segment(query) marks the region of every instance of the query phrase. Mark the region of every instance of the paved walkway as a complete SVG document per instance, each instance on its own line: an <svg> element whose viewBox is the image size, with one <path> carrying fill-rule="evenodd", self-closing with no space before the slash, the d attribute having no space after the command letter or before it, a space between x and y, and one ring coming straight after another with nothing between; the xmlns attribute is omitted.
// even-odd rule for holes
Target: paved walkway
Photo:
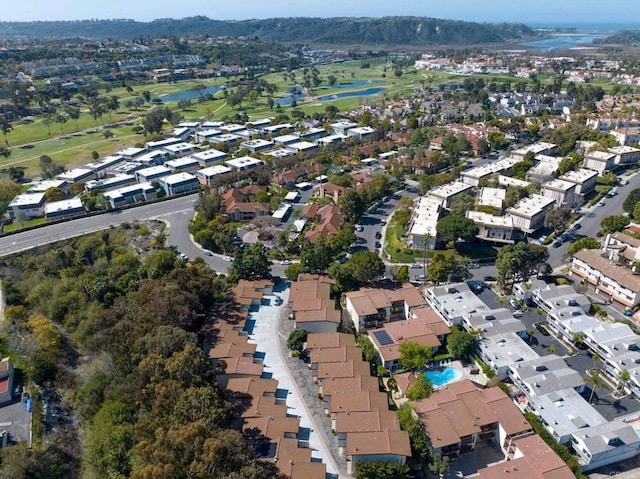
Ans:
<svg viewBox="0 0 640 479"><path fill-rule="evenodd" d="M288 360L286 350L286 339L289 333L282 333L279 329L279 323L289 323L286 317L285 306L275 306L275 296L264 296L263 304L258 311L251 311L249 319L255 321L255 325L249 336L249 342L257 344L257 351L265 354L264 363L264 372L279 381L278 388L287 391L287 402L288 415L300 417L300 430L299 439L308 443L312 451L312 457L326 464L328 474L334 477L347 477L338 474L341 469L335 461L324 437L318 433L326 429L319 419L324 419L324 415L318 416L316 410L308 408L309 400L306 389L298 387L294 378L296 371L288 369ZM281 283L274 288L274 292L283 299L283 305L287 305L289 293L289 283Z"/></svg>

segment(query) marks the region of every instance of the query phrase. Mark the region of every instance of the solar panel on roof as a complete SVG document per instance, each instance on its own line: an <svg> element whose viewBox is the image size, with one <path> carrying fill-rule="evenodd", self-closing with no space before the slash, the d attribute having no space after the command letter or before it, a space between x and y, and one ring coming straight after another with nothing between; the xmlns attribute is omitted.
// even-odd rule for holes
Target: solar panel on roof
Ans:
<svg viewBox="0 0 640 479"><path fill-rule="evenodd" d="M385 346L391 344L395 343L394 342L391 337L390 337L386 331L377 331L372 333L374 334L374 335L378 341L381 346Z"/></svg>

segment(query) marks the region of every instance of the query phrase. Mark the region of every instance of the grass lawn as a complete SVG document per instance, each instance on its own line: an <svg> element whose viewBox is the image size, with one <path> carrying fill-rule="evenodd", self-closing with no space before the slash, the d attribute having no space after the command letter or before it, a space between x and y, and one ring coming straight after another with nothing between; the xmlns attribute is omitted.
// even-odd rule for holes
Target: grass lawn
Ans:
<svg viewBox="0 0 640 479"><path fill-rule="evenodd" d="M34 218L34 219L22 221L14 221L10 224L5 225L2 230L5 234L11 232L45 223L47 219L43 218Z"/></svg>

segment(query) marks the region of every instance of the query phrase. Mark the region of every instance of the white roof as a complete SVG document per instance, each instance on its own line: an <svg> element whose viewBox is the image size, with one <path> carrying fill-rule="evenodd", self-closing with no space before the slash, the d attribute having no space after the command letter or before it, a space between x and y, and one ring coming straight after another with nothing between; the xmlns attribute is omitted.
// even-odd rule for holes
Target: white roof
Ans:
<svg viewBox="0 0 640 479"><path fill-rule="evenodd" d="M191 143L183 142L181 143L165 146L163 150L167 151L171 153L179 153L183 151L189 151L194 149L198 147L197 146Z"/></svg>
<svg viewBox="0 0 640 479"><path fill-rule="evenodd" d="M608 161L612 160L615 156L615 154L609 152L597 151L593 151L586 154L585 157L589 159L601 161Z"/></svg>
<svg viewBox="0 0 640 479"><path fill-rule="evenodd" d="M37 206L45 200L45 193L28 193L26 194L21 194L14 197L10 204L7 206L12 207L23 207L32 205Z"/></svg>
<svg viewBox="0 0 640 479"><path fill-rule="evenodd" d="M266 140L262 139L255 139L253 140L249 140L245 141L240 144L240 147L250 148L254 148L265 147L273 145L273 142L271 141Z"/></svg>
<svg viewBox="0 0 640 479"><path fill-rule="evenodd" d="M621 146L617 146L609 148L608 151L615 154L633 153L634 152L640 153L640 149L636 148L627 145L623 145Z"/></svg>
<svg viewBox="0 0 640 479"><path fill-rule="evenodd" d="M317 148L318 145L316 143L305 141L301 141L297 142L286 145L286 148L301 151L314 148Z"/></svg>
<svg viewBox="0 0 640 479"><path fill-rule="evenodd" d="M495 216L487 213L476 211L467 211L466 216L477 224L512 229L514 228L513 221L512 217L504 216Z"/></svg>
<svg viewBox="0 0 640 479"><path fill-rule="evenodd" d="M246 167L260 164L264 163L260 160L249 156L243 156L245 157L233 158L235 159L225 161L226 164L232 167L239 168L246 168Z"/></svg>
<svg viewBox="0 0 640 479"><path fill-rule="evenodd" d="M298 134L286 134L288 135L283 135L273 138L273 141L276 143L285 144L289 143L293 143L299 141L300 137Z"/></svg>
<svg viewBox="0 0 640 479"><path fill-rule="evenodd" d="M107 167L118 163L124 161L124 159L120 154L115 156L105 156L99 161L92 163L85 164L85 167L93 170L102 169Z"/></svg>
<svg viewBox="0 0 640 479"><path fill-rule="evenodd" d="M169 185L173 185L196 180L195 176L191 174L184 172L179 173L175 174L164 177L159 180L162 183Z"/></svg>
<svg viewBox="0 0 640 479"><path fill-rule="evenodd" d="M499 185L504 186L514 186L525 187L529 186L529 182L510 177L501 175L498 176L498 181Z"/></svg>
<svg viewBox="0 0 640 479"><path fill-rule="evenodd" d="M460 181L455 181L435 188L429 191L427 195L439 198L448 198L462 192L472 189L472 186L464 183Z"/></svg>
<svg viewBox="0 0 640 479"><path fill-rule="evenodd" d="M560 179L553 179L546 182L540 188L547 189L565 192L575 187L575 183L567 181Z"/></svg>
<svg viewBox="0 0 640 479"><path fill-rule="evenodd" d="M123 156L134 157L141 154L145 151L147 151L143 148L132 147L128 147L116 152L119 154Z"/></svg>
<svg viewBox="0 0 640 479"><path fill-rule="evenodd" d="M597 172L592 170L581 168L582 169L568 171L558 179L563 180L578 184L581 184L590 179L598 176Z"/></svg>
<svg viewBox="0 0 640 479"><path fill-rule="evenodd" d="M168 138L162 140L147 142L146 145L148 149L153 149L162 148L171 145L183 142L180 138Z"/></svg>
<svg viewBox="0 0 640 479"><path fill-rule="evenodd" d="M201 152L196 153L190 156L193 158L204 161L218 158L222 159L228 157L227 153L221 151L216 149L208 149L208 150Z"/></svg>
<svg viewBox="0 0 640 479"><path fill-rule="evenodd" d="M196 176L210 177L230 172L233 169L223 165L220 164L202 169L196 172Z"/></svg>
<svg viewBox="0 0 640 479"><path fill-rule="evenodd" d="M481 187L478 197L478 204L480 205L491 206L496 208L501 209L504 201L506 197L506 190L501 188Z"/></svg>
<svg viewBox="0 0 640 479"><path fill-rule="evenodd" d="M163 173L167 174L167 175L171 173L170 169L162 165L157 165L159 166L154 166L140 170L139 170L135 173L139 176L145 176L145 177L159 174Z"/></svg>
<svg viewBox="0 0 640 479"><path fill-rule="evenodd" d="M68 184L68 182L64 180L45 180L37 183L31 186L28 191L30 193L37 193L44 192L50 188L62 188Z"/></svg>
<svg viewBox="0 0 640 479"><path fill-rule="evenodd" d="M77 169L68 170L56 176L57 179L63 179L71 181L75 181L78 179L91 174L95 174L93 170L84 168L75 168Z"/></svg>
<svg viewBox="0 0 640 479"><path fill-rule="evenodd" d="M127 193L132 192L141 191L147 191L154 190L153 185L149 182L142 182L142 183L131 185L104 193L104 196L114 199L122 196Z"/></svg>
<svg viewBox="0 0 640 479"><path fill-rule="evenodd" d="M555 199L535 194L532 195L522 199L514 206L508 209L508 213L517 215L531 217L542 211L549 206L555 203Z"/></svg>
<svg viewBox="0 0 640 479"><path fill-rule="evenodd" d="M292 151L284 149L285 148L279 148L266 153L266 154L275 158L281 158L290 156L294 153Z"/></svg>
<svg viewBox="0 0 640 479"><path fill-rule="evenodd" d="M187 156L168 161L164 164L170 168L178 168L188 166L198 165L199 161L191 156Z"/></svg>
<svg viewBox="0 0 640 479"><path fill-rule="evenodd" d="M497 173L505 170L511 167L515 164L519 162L520 160L513 158L504 158L504 159L497 161L493 163L488 163L484 165L472 168L461 173L462 176L479 179L494 173Z"/></svg>
<svg viewBox="0 0 640 479"><path fill-rule="evenodd" d="M410 229L410 235L421 236L431 235L434 239L437 236L436 227L439 217L440 209L441 206L439 201L426 197L420 197L414 209L414 216L413 223Z"/></svg>
<svg viewBox="0 0 640 479"><path fill-rule="evenodd" d="M286 193L285 200L289 201L293 201L297 199L298 198L300 194L297 192L293 191L293 192Z"/></svg>
<svg viewBox="0 0 640 479"><path fill-rule="evenodd" d="M533 152L535 154L543 153L542 152L556 147L557 145L550 143L543 142L539 142L534 144L525 146L525 147L517 149L512 153L520 155L524 155L529 152Z"/></svg>
<svg viewBox="0 0 640 479"><path fill-rule="evenodd" d="M45 206L45 215L57 212L76 209L84 207L80 198L76 196L76 198L48 203Z"/></svg>

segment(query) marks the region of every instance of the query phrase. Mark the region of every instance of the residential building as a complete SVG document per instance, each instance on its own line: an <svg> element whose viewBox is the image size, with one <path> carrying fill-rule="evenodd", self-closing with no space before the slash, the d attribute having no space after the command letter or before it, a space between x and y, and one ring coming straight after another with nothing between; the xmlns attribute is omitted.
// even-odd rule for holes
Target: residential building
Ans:
<svg viewBox="0 0 640 479"><path fill-rule="evenodd" d="M545 197L555 199L555 208L572 208L575 203L575 196L576 184L571 182L566 181L559 179L552 179L541 185L540 194Z"/></svg>
<svg viewBox="0 0 640 479"><path fill-rule="evenodd" d="M456 457L463 453L471 451L483 444L495 444L506 454L511 451L512 443L518 438L532 434L532 428L508 396L497 387L480 390L469 379L451 383L426 398L412 403L419 419L425 427L430 439L433 452L452 457Z"/></svg>
<svg viewBox="0 0 640 479"><path fill-rule="evenodd" d="M476 211L467 211L466 216L474 222L478 228L478 233L477 238L482 240L504 244L513 244L517 241L524 239L524 233L515 227L513 218L509 216L495 216L487 213Z"/></svg>
<svg viewBox="0 0 640 479"><path fill-rule="evenodd" d="M597 293L607 296L616 304L624 308L631 308L640 302L640 278L630 270L609 259L608 254L598 250L583 250L574 254L570 274L579 278Z"/></svg>
<svg viewBox="0 0 640 479"><path fill-rule="evenodd" d="M383 324L382 327L369 331L369 337L381 360L382 365L392 374L397 370L402 368L399 347L402 342L411 341L432 349L434 353L443 343L450 330L449 326L430 308L422 308L412 311L411 318Z"/></svg>
<svg viewBox="0 0 640 479"><path fill-rule="evenodd" d="M179 138L172 137L156 141L150 141L145 143L145 148L149 150L156 150L163 149L168 146L175 145L183 142L183 140Z"/></svg>
<svg viewBox="0 0 640 479"><path fill-rule="evenodd" d="M95 172L95 177L98 179L103 178L108 175L109 171L125 161L123 157L119 155L113 156L106 156L97 162L85 164L85 168L89 169Z"/></svg>
<svg viewBox="0 0 640 479"><path fill-rule="evenodd" d="M584 428L572 434L571 446L578 456L582 470L586 472L635 457L640 453L640 438L633 426L622 420L616 419L612 421L590 427Z"/></svg>
<svg viewBox="0 0 640 479"><path fill-rule="evenodd" d="M147 167L161 165L169 159L169 155L166 151L162 150L153 150L149 151L142 155L137 157L135 161L144 165Z"/></svg>
<svg viewBox="0 0 640 479"><path fill-rule="evenodd" d="M534 167L529 170L526 175L527 179L536 184L542 183L554 177L558 170L560 162L563 159L557 157L545 155L536 155L535 158L536 163Z"/></svg>
<svg viewBox="0 0 640 479"><path fill-rule="evenodd" d="M346 443L347 467L347 472L351 474L355 472L358 462L367 461L385 461L394 464L405 464L407 458L412 456L408 433L401 430L384 430L386 431L374 432L352 433L347 435Z"/></svg>
<svg viewBox="0 0 640 479"><path fill-rule="evenodd" d="M640 240L623 232L618 232L611 234L607 234L604 240L602 249L608 252L611 259L630 268L632 268L635 262L640 261Z"/></svg>
<svg viewBox="0 0 640 479"><path fill-rule="evenodd" d="M151 183L147 182L141 183L105 192L104 195L108 200L112 208L116 208L130 204L151 200L157 198L157 192Z"/></svg>
<svg viewBox="0 0 640 479"><path fill-rule="evenodd" d="M408 240L407 242L410 247L419 248L424 247L434 249L437 239L437 232L436 227L440 216L441 208L441 201L425 196L415 200L412 214L411 225L409 229Z"/></svg>
<svg viewBox="0 0 640 479"><path fill-rule="evenodd" d="M523 160L525 155L530 152L536 155L548 155L550 156L554 154L557 147L557 145L549 143L543 142L538 142L515 150L511 152L511 156L519 161Z"/></svg>
<svg viewBox="0 0 640 479"><path fill-rule="evenodd" d="M98 180L89 180L84 186L86 192L90 194L95 191L109 191L118 188L131 185L136 183L136 179L134 175L128 174L117 174L115 176Z"/></svg>
<svg viewBox="0 0 640 479"><path fill-rule="evenodd" d="M527 181L521 180L507 176L499 175L498 178L498 185L504 187L516 186L518 187L527 188L531 184Z"/></svg>
<svg viewBox="0 0 640 479"><path fill-rule="evenodd" d="M346 140L347 136L342 134L334 134L332 135L326 136L317 140L317 143L322 146L327 146L331 144L344 142Z"/></svg>
<svg viewBox="0 0 640 479"><path fill-rule="evenodd" d="M194 139L196 143L202 143L207 142L214 143L218 143L217 139L222 135L222 131L220 129L212 128L207 128L196 132L194 135Z"/></svg>
<svg viewBox="0 0 640 479"><path fill-rule="evenodd" d="M214 166L208 167L197 171L195 175L199 182L204 186L210 187L213 179L219 176L227 173L233 170L227 166L221 165L216 165Z"/></svg>
<svg viewBox="0 0 640 479"><path fill-rule="evenodd" d="M13 399L14 387L14 369L11 361L9 357L0 359L0 405L6 405L11 403Z"/></svg>
<svg viewBox="0 0 640 479"><path fill-rule="evenodd" d="M307 153L312 152L318 149L319 147L317 143L306 141L298 141L298 142L287 144L284 148L295 153Z"/></svg>
<svg viewBox="0 0 640 479"><path fill-rule="evenodd" d="M251 139L240 143L239 147L242 149L247 149L254 153L264 151L270 149L275 144L271 141L260 139Z"/></svg>
<svg viewBox="0 0 640 479"><path fill-rule="evenodd" d="M334 204L329 204L318 208L317 205L307 205L302 211L301 216L317 222L315 227L305 232L305 236L309 241L314 242L321 237L326 240L330 236L340 232L344 223L344 218L338 206Z"/></svg>
<svg viewBox="0 0 640 479"><path fill-rule="evenodd" d="M537 359L539 356L520 335L515 332L495 334L490 336L484 335L477 341L476 350L479 356L495 373L497 378L504 379L508 376L510 366L516 363ZM524 328L521 324L520 328Z"/></svg>
<svg viewBox="0 0 640 479"><path fill-rule="evenodd" d="M490 314L491 309L474 293L471 290L467 283L462 282L447 285L430 287L425 289L425 298L429 305L441 315L448 325L453 326L463 326L463 321L468 320L469 315L476 313L485 313Z"/></svg>
<svg viewBox="0 0 640 479"><path fill-rule="evenodd" d="M139 182L137 183L150 182L172 174L171 170L165 166L159 165L160 166L155 166L135 171L136 180Z"/></svg>
<svg viewBox="0 0 640 479"><path fill-rule="evenodd" d="M609 133L615 137L618 144L624 146L624 145L639 144L640 142L640 128L636 127L629 127L625 128L619 128L610 130Z"/></svg>
<svg viewBox="0 0 640 479"><path fill-rule="evenodd" d="M598 172L592 170L581 168L582 169L568 171L557 179L569 182L576 184L575 195L585 196L595 189Z"/></svg>
<svg viewBox="0 0 640 479"><path fill-rule="evenodd" d="M57 180L46 180L40 181L30 187L26 192L30 194L37 193L44 193L50 188L57 188L62 190L66 194L68 194L68 189L70 185L67 181L63 180Z"/></svg>
<svg viewBox="0 0 640 479"><path fill-rule="evenodd" d="M44 215L45 193L30 193L17 195L8 205L8 209L9 215L12 220L16 220L23 221L29 219L41 217Z"/></svg>
<svg viewBox="0 0 640 479"><path fill-rule="evenodd" d="M640 149L629 146L622 145L610 148L606 151L615 155L615 159L614 161L616 166L627 166L631 165L633 166L637 165L640 158Z"/></svg>
<svg viewBox="0 0 640 479"><path fill-rule="evenodd" d="M459 181L455 181L435 188L426 193L428 197L433 199L439 201L442 207L448 209L450 206L454 198L462 194L469 193L472 189L472 185Z"/></svg>
<svg viewBox="0 0 640 479"><path fill-rule="evenodd" d="M292 284L288 305L289 312L297 327L304 329L310 333L335 333L341 320L340 311L336 309L335 301L332 295L332 289L333 280L325 276L302 276ZM307 348L313 345L307 340Z"/></svg>
<svg viewBox="0 0 640 479"><path fill-rule="evenodd" d="M264 191L264 188L256 185L250 185L240 189L234 188L228 190L222 195L221 200L226 215L232 221L245 222L250 221L259 216L265 216L270 214L270 203L256 202L256 193L259 191Z"/></svg>
<svg viewBox="0 0 640 479"><path fill-rule="evenodd" d="M229 156L225 152L214 149L210 149L191 155L191 158L197 160L202 168L206 168L211 166L220 161L224 160Z"/></svg>
<svg viewBox="0 0 640 479"><path fill-rule="evenodd" d="M407 283L398 287L366 288L346 293L345 298L346 310L352 323L357 331L363 331L370 328L374 328L394 320L407 319L412 310L426 306L426 302L418 290L412 285Z"/></svg>
<svg viewBox="0 0 640 479"><path fill-rule="evenodd" d="M179 172L194 173L200 168L200 162L196 159L191 156L185 156L177 159L166 161L165 166L175 172Z"/></svg>
<svg viewBox="0 0 640 479"><path fill-rule="evenodd" d="M158 181L160 186L164 191L167 196L171 196L190 192L199 191L200 187L200 183L194 175L184 172L162 177Z"/></svg>
<svg viewBox="0 0 640 479"><path fill-rule="evenodd" d="M249 156L243 156L245 157L236 158L229 160L225 161L226 165L239 171L243 171L247 170L254 169L263 164L263 161Z"/></svg>
<svg viewBox="0 0 640 479"><path fill-rule="evenodd" d="M80 197L47 203L45 206L44 214L47 221L66 219L84 215L86 211Z"/></svg>
<svg viewBox="0 0 640 479"><path fill-rule="evenodd" d="M530 196L522 199L512 207L507 209L507 216L513 219L514 227L518 228L527 233L532 233L543 226L546 213L552 208L556 200L536 194Z"/></svg>
<svg viewBox="0 0 640 479"><path fill-rule="evenodd" d="M503 207L506 194L506 189L500 188L482 187L480 190L475 203L479 206L489 206L496 209L498 213L501 212Z"/></svg>
<svg viewBox="0 0 640 479"><path fill-rule="evenodd" d="M340 120L330 125L332 131L334 135L341 135L346 136L348 131L349 130L357 127L358 125L357 123L346 120Z"/></svg>
<svg viewBox="0 0 640 479"><path fill-rule="evenodd" d="M78 183L83 183L90 180L96 179L96 171L86 168L75 168L77 169L68 170L60 174L56 175L56 180L62 180L66 181L71 184Z"/></svg>
<svg viewBox="0 0 640 479"><path fill-rule="evenodd" d="M601 175L608 171L613 170L615 166L615 161L616 155L612 153L600 151L592 151L585 154L584 159L584 167L596 171Z"/></svg>
<svg viewBox="0 0 640 479"><path fill-rule="evenodd" d="M459 174L463 183L473 186L480 186L482 182L489 179L493 175L497 175L504 172L509 171L512 166L520 160L513 158L505 158L494 162L486 164L463 171Z"/></svg>
<svg viewBox="0 0 640 479"><path fill-rule="evenodd" d="M361 141L365 139L373 134L375 130L374 128L367 126L362 127L358 127L347 129L346 133L348 137L356 137Z"/></svg>

